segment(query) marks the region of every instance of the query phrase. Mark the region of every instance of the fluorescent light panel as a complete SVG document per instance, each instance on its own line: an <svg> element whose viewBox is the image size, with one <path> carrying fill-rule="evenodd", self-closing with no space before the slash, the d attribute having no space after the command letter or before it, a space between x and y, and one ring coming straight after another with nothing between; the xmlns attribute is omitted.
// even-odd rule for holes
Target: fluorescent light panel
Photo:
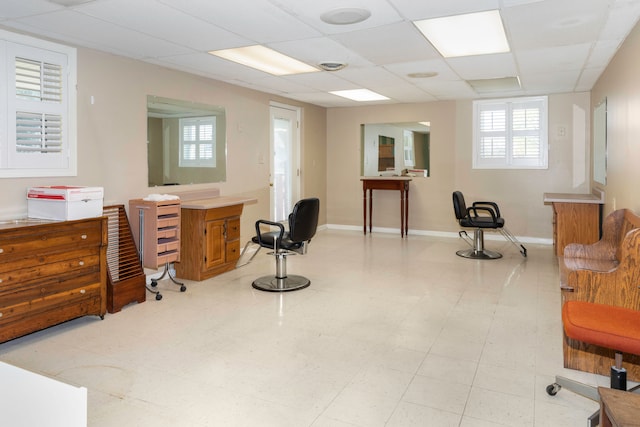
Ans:
<svg viewBox="0 0 640 427"><path fill-rule="evenodd" d="M331 91L332 94L339 96L356 101L360 101L362 102L367 101L388 100L389 98L374 92L367 89L354 89L356 90L351 90Z"/></svg>
<svg viewBox="0 0 640 427"><path fill-rule="evenodd" d="M431 43L445 58L488 54L509 52L510 48L506 37L499 10L482 12L423 20L414 22L417 27Z"/></svg>
<svg viewBox="0 0 640 427"><path fill-rule="evenodd" d="M320 71L318 69L302 62L260 45L255 45L239 48L210 51L209 53L216 56L253 68L278 76Z"/></svg>

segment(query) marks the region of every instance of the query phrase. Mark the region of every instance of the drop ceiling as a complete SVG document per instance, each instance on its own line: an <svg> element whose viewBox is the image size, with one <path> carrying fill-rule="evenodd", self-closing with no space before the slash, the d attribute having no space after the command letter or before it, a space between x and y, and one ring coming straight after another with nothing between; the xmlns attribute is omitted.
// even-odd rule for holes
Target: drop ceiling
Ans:
<svg viewBox="0 0 640 427"><path fill-rule="evenodd" d="M452 0L429 1L404 0L107 0L5 0L0 3L0 27L56 40L68 44L100 50L325 107L363 105L328 92L365 88L390 98L376 103L412 103L432 101L547 94L590 90L640 16L640 0ZM444 59L412 23L418 20L494 9L500 11L511 49L508 53ZM251 45L260 44L315 66L324 62L347 63L347 67L338 71L323 71L278 77L212 56L209 51ZM372 14L368 19L352 25L334 25L321 21L322 14L344 8L365 8ZM494 79L512 82L507 85L475 83ZM519 79L520 87L512 85L514 76Z"/></svg>

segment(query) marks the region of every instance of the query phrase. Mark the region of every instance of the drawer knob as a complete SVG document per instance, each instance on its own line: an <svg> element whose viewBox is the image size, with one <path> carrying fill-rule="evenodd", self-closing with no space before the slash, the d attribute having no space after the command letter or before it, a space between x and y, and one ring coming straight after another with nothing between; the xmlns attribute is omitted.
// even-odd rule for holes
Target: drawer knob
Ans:
<svg viewBox="0 0 640 427"><path fill-rule="evenodd" d="M0 248L0 253L3 253L4 252L2 248Z"/></svg>
<svg viewBox="0 0 640 427"><path fill-rule="evenodd" d="M1 279L0 277L0 283L4 282L3 281L2 277Z"/></svg>
<svg viewBox="0 0 640 427"><path fill-rule="evenodd" d="M0 313L0 317L2 317L3 313L1 311Z"/></svg>
<svg viewBox="0 0 640 427"><path fill-rule="evenodd" d="M85 294L86 292L86 290L85 289L81 289L80 292L80 294Z"/></svg>
<svg viewBox="0 0 640 427"><path fill-rule="evenodd" d="M85 264L85 262L83 261L79 261L79 266L84 266Z"/></svg>
<svg viewBox="0 0 640 427"><path fill-rule="evenodd" d="M86 234L82 234L84 235L81 235L81 239L86 240L87 239L87 235Z"/></svg>

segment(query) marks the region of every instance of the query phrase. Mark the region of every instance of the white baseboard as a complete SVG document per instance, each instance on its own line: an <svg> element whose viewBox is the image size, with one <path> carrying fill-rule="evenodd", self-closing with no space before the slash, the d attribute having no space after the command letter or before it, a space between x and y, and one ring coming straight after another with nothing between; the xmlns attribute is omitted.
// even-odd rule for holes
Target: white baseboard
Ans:
<svg viewBox="0 0 640 427"><path fill-rule="evenodd" d="M425 230L419 230L409 229L408 234L411 235L415 235L450 238L459 238L458 232L452 232ZM522 236L515 236L522 243L549 245L553 245L553 239ZM362 226L358 226L335 224L327 224L317 228L320 229L354 231L363 231ZM394 228L373 227L372 230L374 232L394 234L400 234L400 229ZM500 234L496 232L486 232L484 236L486 240L504 240L504 237ZM473 238L473 231L468 231L470 237Z"/></svg>

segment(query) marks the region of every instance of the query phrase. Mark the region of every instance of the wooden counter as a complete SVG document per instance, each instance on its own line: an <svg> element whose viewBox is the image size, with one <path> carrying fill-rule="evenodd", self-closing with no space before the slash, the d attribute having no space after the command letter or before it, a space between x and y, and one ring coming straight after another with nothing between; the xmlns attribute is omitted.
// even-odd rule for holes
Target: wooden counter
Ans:
<svg viewBox="0 0 640 427"><path fill-rule="evenodd" d="M258 199L247 197L224 196L208 197L201 197L193 192L188 194L194 198L181 198L182 204L182 222L181 259L175 266L177 276L181 278L200 281L228 271L234 269L240 254L240 218L244 204L256 203Z"/></svg>
<svg viewBox="0 0 640 427"><path fill-rule="evenodd" d="M600 237L601 217L602 206L604 202L604 195L601 191L599 194L546 193L544 193L543 200L545 204L551 204L553 208L553 240L557 256L563 256L565 246L570 243L592 244L598 241Z"/></svg>

